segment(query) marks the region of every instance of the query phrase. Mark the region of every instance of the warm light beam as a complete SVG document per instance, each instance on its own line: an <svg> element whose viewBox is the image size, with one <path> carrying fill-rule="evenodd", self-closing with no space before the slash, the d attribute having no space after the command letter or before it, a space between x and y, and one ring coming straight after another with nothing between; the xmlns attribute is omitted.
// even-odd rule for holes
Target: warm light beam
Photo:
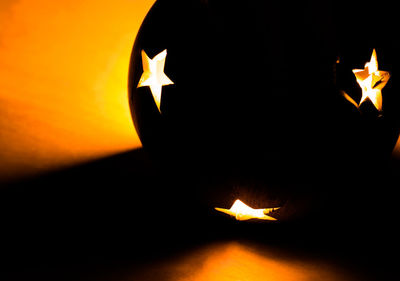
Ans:
<svg viewBox="0 0 400 281"><path fill-rule="evenodd" d="M141 143L135 131L130 113L127 84L129 66L133 43L142 22L155 0L89 0L81 1L59 0L0 0L0 190L3 182L57 170L117 154L140 147Z"/></svg>
<svg viewBox="0 0 400 281"><path fill-rule="evenodd" d="M248 206L238 199L234 202L234 203L230 209L219 208L215 208L215 210L228 214L235 217L236 219L241 221L246 220L253 219L270 220L277 220L273 217L266 215L280 208L275 208L254 209Z"/></svg>
<svg viewBox="0 0 400 281"><path fill-rule="evenodd" d="M353 72L356 77L357 81L360 86L362 90L362 97L360 101L359 105L368 99L373 103L377 110L382 111L382 90L387 83L390 77L390 73L385 71L378 71L378 62L376 52L374 48L370 61L366 63L364 69L353 69Z"/></svg>
<svg viewBox="0 0 400 281"><path fill-rule="evenodd" d="M200 247L196 247L193 249L186 249L183 254L178 254L166 259L151 263L151 265L142 267L130 273L129 280L155 280L178 281L236 281L240 280L263 281L303 281L308 280L339 281L370 280L365 278L366 274L348 270L354 268L337 263L333 263L331 258L328 259L319 255L306 255L297 251L287 251L282 248L278 252L276 247L265 245L258 243L222 241L217 243L204 244Z"/></svg>

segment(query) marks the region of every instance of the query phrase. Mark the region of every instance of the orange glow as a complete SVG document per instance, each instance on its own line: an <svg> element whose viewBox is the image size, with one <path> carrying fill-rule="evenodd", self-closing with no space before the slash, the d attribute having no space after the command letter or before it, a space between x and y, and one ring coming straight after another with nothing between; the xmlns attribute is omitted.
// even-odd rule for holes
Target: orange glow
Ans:
<svg viewBox="0 0 400 281"><path fill-rule="evenodd" d="M212 251L211 255L205 257L201 267L197 268L194 273L192 278L184 277L177 280L195 280L200 281L205 280L209 281L216 280L220 281L227 280L301 280L306 276L300 267L291 267L290 264L284 262L280 262L270 257L264 257L237 243L229 243L223 247L218 247Z"/></svg>
<svg viewBox="0 0 400 281"><path fill-rule="evenodd" d="M248 206L238 199L237 199L229 210L227 209L219 208L215 208L216 210L230 215L235 217L236 219L241 221L246 220L252 219L271 220L276 220L276 219L272 217L267 215L268 214L273 211L274 211L280 208L270 208L258 209L254 209Z"/></svg>
<svg viewBox="0 0 400 281"><path fill-rule="evenodd" d="M157 55L151 60L148 56L143 49L141 53L142 56L143 72L137 87L149 86L158 109L161 113L161 98L162 86L166 85L175 84L165 75L164 70L165 62L167 54L167 50L163 51Z"/></svg>
<svg viewBox="0 0 400 281"><path fill-rule="evenodd" d="M84 1L20 0L0 1L0 147L0 179L17 177L71 165L139 147L140 143L131 121L127 92L127 77L131 50L138 30L146 14L155 0L88 0Z"/></svg>
<svg viewBox="0 0 400 281"><path fill-rule="evenodd" d="M308 259L303 256L295 258L295 256L283 252L271 251L266 245L246 245L236 242L224 242L207 245L176 258L168 259L168 261L161 263L152 264L150 270L145 268L142 272L135 272L130 279L139 280L164 280L187 281L236 281L238 280L267 281L318 280L331 281L364 280L356 277L360 277L346 271L336 265L332 265L320 258L316 259Z"/></svg>
<svg viewBox="0 0 400 281"><path fill-rule="evenodd" d="M389 72L383 71L378 71L378 62L376 52L374 48L371 57L370 62L367 62L364 69L354 69L353 72L355 75L358 83L362 89L362 97L360 101L359 105L367 99L369 99L380 112L382 109L382 90L387 83L390 77Z"/></svg>
<svg viewBox="0 0 400 281"><path fill-rule="evenodd" d="M351 103L357 108L360 106L345 92L343 90L341 93L344 97L345 99Z"/></svg>
<svg viewBox="0 0 400 281"><path fill-rule="evenodd" d="M396 143L395 147L392 153L392 156L396 159L400 159L400 136L399 136Z"/></svg>

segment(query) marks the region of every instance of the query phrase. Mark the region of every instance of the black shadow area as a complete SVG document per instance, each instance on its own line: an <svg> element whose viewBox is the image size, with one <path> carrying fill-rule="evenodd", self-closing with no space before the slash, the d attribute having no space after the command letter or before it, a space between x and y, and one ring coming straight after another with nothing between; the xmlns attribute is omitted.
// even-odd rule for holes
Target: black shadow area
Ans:
<svg viewBox="0 0 400 281"><path fill-rule="evenodd" d="M0 247L0 259L7 265L20 267L44 263L57 263L86 261L92 259L98 260L134 252L146 252L147 247L152 245L156 247L166 234L160 233L168 231L167 218L171 211L165 209L167 196L163 195L168 193L167 183L163 182L163 176L157 172L142 149L138 149L67 169L6 184L0 191L0 218L1 222Z"/></svg>
<svg viewBox="0 0 400 281"><path fill-rule="evenodd" d="M232 182L218 175L203 175L199 173L188 174L177 169L172 158L169 167L154 163L142 148L70 168L8 183L0 188L0 219L1 223L0 244L0 258L4 266L10 268L20 268L46 264L52 265L121 259L141 260L158 256L206 241L212 237L218 237L217 231L230 233L229 228L235 227L235 221L223 216L216 216L211 202L216 200L207 200L210 190L219 190L215 196L223 196L229 192L226 188L234 186Z"/></svg>
<svg viewBox="0 0 400 281"><path fill-rule="evenodd" d="M26 280L38 275L43 280L77 280L106 280L107 272L112 271L114 277L130 268L146 264L145 269L151 271L153 262L164 259L214 241L250 241L259 245L272 245L280 251L297 255L329 257L334 262L344 262L353 265L356 270L388 275L395 269L393 256L398 250L396 223L398 215L397 200L392 194L398 185L398 161L392 161L389 171L378 185L367 184L367 180L361 181L365 186L359 200L345 200L337 204L326 217L322 212L316 219L283 223L238 222L225 216L217 215L212 208L216 197L232 191L231 187L240 186L237 180L208 175L196 177L181 174L172 167L162 169L150 161L144 150L138 149L61 171L8 184L0 190L0 219L1 223L0 244L1 272L13 278L4 280ZM330 178L320 184L329 184ZM347 197L343 194L334 198Z"/></svg>

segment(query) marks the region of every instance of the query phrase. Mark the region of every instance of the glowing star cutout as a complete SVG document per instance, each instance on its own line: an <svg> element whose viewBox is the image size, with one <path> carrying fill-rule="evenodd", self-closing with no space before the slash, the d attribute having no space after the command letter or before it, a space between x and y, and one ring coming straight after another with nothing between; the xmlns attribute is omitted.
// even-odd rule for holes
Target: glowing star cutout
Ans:
<svg viewBox="0 0 400 281"><path fill-rule="evenodd" d="M162 86L166 85L175 84L165 75L164 70L165 62L167 54L167 49L158 54L152 59L150 59L143 49L141 53L142 57L143 73L140 79L137 87L149 86L153 96L155 102L160 113L162 112L160 108L161 104L161 98Z"/></svg>
<svg viewBox="0 0 400 281"><path fill-rule="evenodd" d="M219 208L215 208L215 210L228 214L235 217L236 219L240 221L252 219L270 220L274 220L275 221L276 219L272 217L267 215L271 212L276 210L280 207L276 208L254 209L248 206L238 199L234 202L234 203L230 209Z"/></svg>
<svg viewBox="0 0 400 281"><path fill-rule="evenodd" d="M378 111L382 111L382 90L387 83L390 77L390 73L385 71L379 71L377 57L375 49L373 49L372 55L370 61L366 63L364 69L353 69L353 72L362 90L362 97L359 104L360 105L368 98L374 105Z"/></svg>

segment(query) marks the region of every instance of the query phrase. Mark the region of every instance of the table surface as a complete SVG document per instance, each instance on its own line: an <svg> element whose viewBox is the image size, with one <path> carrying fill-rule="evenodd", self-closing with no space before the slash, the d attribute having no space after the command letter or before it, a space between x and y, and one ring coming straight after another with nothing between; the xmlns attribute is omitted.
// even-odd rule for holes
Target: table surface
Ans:
<svg viewBox="0 0 400 281"><path fill-rule="evenodd" d="M1 191L1 213L2 228L0 242L3 280L25 280L34 277L43 280L389 280L395 272L396 259L393 255L398 249L396 222L397 212L394 196L383 193L391 189L395 173L386 175L388 179L382 180L381 191L361 198L369 201L356 203L354 208L346 208L345 202L338 202L337 209L319 216L314 213L301 219L266 223L250 221L239 222L212 209L214 202L206 204L208 194L219 195L210 191L219 186L224 193L228 188L218 179L209 178L192 180L179 174L168 179L158 172L143 150L139 149L84 165L8 184ZM214 187L204 193L193 190L185 192L180 187L196 186L195 181ZM171 181L175 181L177 190L172 190ZM184 183L179 183L177 178L184 178ZM373 205L369 205L372 196L375 200Z"/></svg>

